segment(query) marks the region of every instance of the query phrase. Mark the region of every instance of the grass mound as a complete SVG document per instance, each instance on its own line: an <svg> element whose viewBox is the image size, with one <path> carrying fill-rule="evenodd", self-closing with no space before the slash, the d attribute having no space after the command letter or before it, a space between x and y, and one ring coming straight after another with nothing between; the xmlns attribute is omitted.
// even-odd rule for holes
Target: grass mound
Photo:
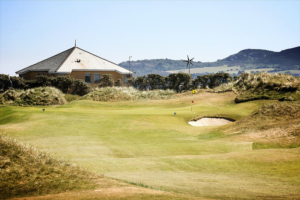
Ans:
<svg viewBox="0 0 300 200"><path fill-rule="evenodd" d="M172 90L160 90L144 91L140 91L132 87L106 87L104 88L95 88L94 91L82 97L81 99L85 100L104 101L126 101L131 100L136 101L134 100L163 99L167 99L172 98L170 97L176 93Z"/></svg>
<svg viewBox="0 0 300 200"><path fill-rule="evenodd" d="M0 197L4 198L37 195L49 193L56 193L68 190L83 188L94 188L94 183L89 180L93 175L90 173L73 164L60 160L56 160L40 152L34 148L26 146L4 135L0 134Z"/></svg>
<svg viewBox="0 0 300 200"><path fill-rule="evenodd" d="M295 77L291 75L285 74L270 74L264 72L257 74L253 74L247 73L241 74L238 80L229 84L224 84L212 90L215 92L234 91L238 94L235 100L237 103L246 101L264 99L289 101L300 100L300 77Z"/></svg>
<svg viewBox="0 0 300 200"><path fill-rule="evenodd" d="M300 147L300 106L299 102L277 102L279 103L274 103L263 105L258 109L248 116L238 121L227 129L226 132L227 134L234 133L244 133L238 137L240 137L254 142L253 147L254 149L267 148L291 148Z"/></svg>
<svg viewBox="0 0 300 200"><path fill-rule="evenodd" d="M0 104L5 105L17 105L21 106L26 105L58 105L65 104L66 100L63 93L59 90L53 87L37 87L39 88L35 88L26 90L18 90L10 89L5 92L2 94L0 94Z"/></svg>

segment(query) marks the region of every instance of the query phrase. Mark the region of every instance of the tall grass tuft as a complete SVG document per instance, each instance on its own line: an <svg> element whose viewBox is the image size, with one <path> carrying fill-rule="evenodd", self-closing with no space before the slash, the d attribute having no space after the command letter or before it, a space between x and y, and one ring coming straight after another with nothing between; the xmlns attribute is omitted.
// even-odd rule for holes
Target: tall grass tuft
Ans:
<svg viewBox="0 0 300 200"><path fill-rule="evenodd" d="M21 106L26 105L59 105L64 104L67 102L64 95L59 89L52 87L39 87L37 88L30 89L24 90L16 90L11 88L5 92L1 94L0 95L0 104L5 105L17 105Z"/></svg>
<svg viewBox="0 0 300 200"><path fill-rule="evenodd" d="M95 184L91 179L97 177L91 173L84 170L75 164L70 163L62 159L60 160L54 159L42 152L41 152L32 146L25 145L15 139L0 134L0 197L5 198L28 196L45 194L50 193L57 193L69 190L84 188L94 188Z"/></svg>
<svg viewBox="0 0 300 200"><path fill-rule="evenodd" d="M133 101L140 100L159 99L170 99L173 94L174 96L175 92L176 91L170 90L158 90L144 91L140 91L132 87L107 87L103 88L95 88L94 91L82 97L81 99L99 101Z"/></svg>
<svg viewBox="0 0 300 200"><path fill-rule="evenodd" d="M237 80L229 84L224 84L214 89L213 92L217 92L234 91L236 92L238 96L235 100L237 102L243 102L253 100L263 99L280 100L289 101L300 100L300 77L296 77L291 75L285 74L273 74L262 72L263 73L253 74L247 73L241 74Z"/></svg>

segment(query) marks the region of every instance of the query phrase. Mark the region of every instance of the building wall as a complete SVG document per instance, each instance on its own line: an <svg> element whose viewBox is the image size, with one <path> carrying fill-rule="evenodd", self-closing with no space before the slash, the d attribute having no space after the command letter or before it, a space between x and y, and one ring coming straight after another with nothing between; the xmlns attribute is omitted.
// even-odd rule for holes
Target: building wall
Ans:
<svg viewBox="0 0 300 200"><path fill-rule="evenodd" d="M23 79L27 80L31 80L35 79L36 76L38 76L39 72L42 76L43 72L46 76L50 76L49 75L47 71L35 71L37 72L31 71L33 72L28 72L22 75Z"/></svg>
<svg viewBox="0 0 300 200"><path fill-rule="evenodd" d="M87 84L91 86L90 87L98 86L100 84L98 83L94 83L94 74L100 73L100 80L104 74L111 74L114 81L118 81L116 80L121 79L124 84L124 75L114 71L72 71L70 74L70 76L76 79L83 79L81 80L85 81L85 73L90 73L91 75L91 83L89 83ZM126 74L125 76L127 76Z"/></svg>
<svg viewBox="0 0 300 200"><path fill-rule="evenodd" d="M119 79L121 79L124 84L124 76L128 76L129 75L124 75L114 71L73 71L69 74L66 74L76 79L80 79L84 81L85 81L85 73L90 73L91 75L91 83L89 83L87 84L91 87L97 86L100 84L98 83L94 83L94 74L96 73L100 73L100 78L105 74L111 74L114 81L116 81ZM38 76L38 73L42 73L41 74L45 73L46 76L52 76L50 73L49 75L47 71L43 72L42 71L38 71L38 72L28 72L24 74L23 75L22 77L26 80L31 80L35 79L36 76ZM59 76L57 73L56 76ZM132 75L129 76L132 77Z"/></svg>

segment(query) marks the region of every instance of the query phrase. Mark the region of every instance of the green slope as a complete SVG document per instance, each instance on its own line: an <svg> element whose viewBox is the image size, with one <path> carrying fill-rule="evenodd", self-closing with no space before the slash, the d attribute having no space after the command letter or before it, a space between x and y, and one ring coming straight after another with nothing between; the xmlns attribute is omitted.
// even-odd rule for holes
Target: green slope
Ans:
<svg viewBox="0 0 300 200"><path fill-rule="evenodd" d="M235 94L231 93L205 93L201 92L194 96L195 103L192 112L190 106L191 96L168 100L113 102L76 101L59 107L49 106L44 113L41 107L18 107L0 108L0 113L5 109L11 110L6 117L13 116L0 124L0 131L47 151L55 158L64 157L85 167L92 171L120 180L138 185L191 197L235 199L251 199L298 198L300 194L299 190L300 184L300 156L299 158L300 148L286 149L274 149L252 150L252 143L249 139L238 139L239 134L228 135L216 134L213 138L200 136L222 131L231 126L231 124L219 127L193 127L187 124L189 120L198 116L217 115L239 120L251 113L267 101L255 101L237 104L234 103ZM18 116L24 116L20 119L16 120Z"/></svg>

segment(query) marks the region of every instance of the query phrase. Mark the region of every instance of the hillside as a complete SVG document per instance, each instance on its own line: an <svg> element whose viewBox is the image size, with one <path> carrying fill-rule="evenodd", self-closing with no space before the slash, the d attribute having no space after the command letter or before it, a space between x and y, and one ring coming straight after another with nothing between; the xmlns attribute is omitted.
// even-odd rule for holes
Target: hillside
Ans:
<svg viewBox="0 0 300 200"><path fill-rule="evenodd" d="M226 65L229 67L234 66L240 66L240 70L246 70L257 71L257 69L268 68L274 68L272 69L267 69L274 72L288 70L300 70L300 47L296 47L294 48L288 49L278 52L271 51L267 50L255 49L246 49L222 59L220 59L214 62L195 62L191 68L218 67ZM186 69L186 63L182 60L160 59L151 59L149 60L139 60L130 62L131 70L135 71L138 76L154 73L163 75L167 75L169 73L167 71L177 70L181 70ZM119 63L122 67L128 68L129 64L127 61Z"/></svg>
<svg viewBox="0 0 300 200"><path fill-rule="evenodd" d="M257 63L272 64L291 65L300 65L300 47L294 47L296 48L287 49L279 52L275 52L257 60Z"/></svg>

